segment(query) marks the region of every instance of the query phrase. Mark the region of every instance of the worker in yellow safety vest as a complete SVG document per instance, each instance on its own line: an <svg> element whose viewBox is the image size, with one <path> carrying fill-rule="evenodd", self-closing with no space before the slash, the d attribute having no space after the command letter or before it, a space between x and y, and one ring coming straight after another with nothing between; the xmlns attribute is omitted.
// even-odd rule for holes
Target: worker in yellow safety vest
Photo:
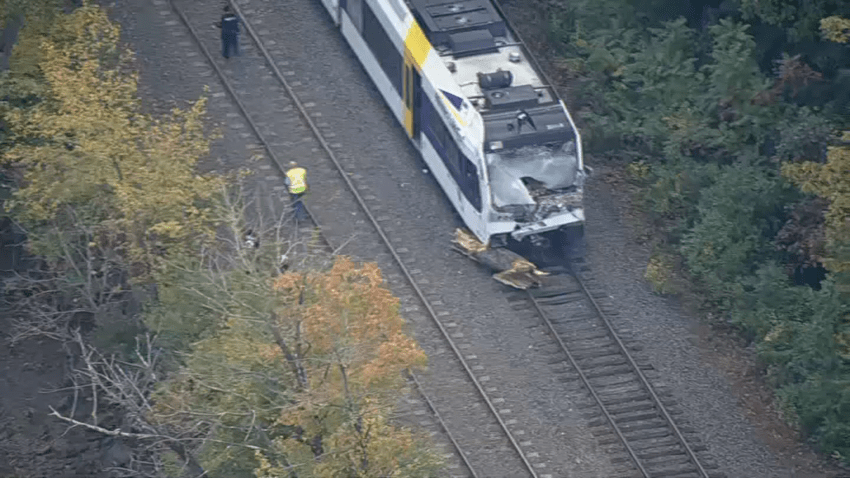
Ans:
<svg viewBox="0 0 850 478"><path fill-rule="evenodd" d="M290 168L286 172L286 177L285 182L288 187L289 193L292 201L296 219L300 220L305 218L306 212L301 199L303 195L307 190L306 174L306 170L298 166L297 162L293 161L289 163Z"/></svg>

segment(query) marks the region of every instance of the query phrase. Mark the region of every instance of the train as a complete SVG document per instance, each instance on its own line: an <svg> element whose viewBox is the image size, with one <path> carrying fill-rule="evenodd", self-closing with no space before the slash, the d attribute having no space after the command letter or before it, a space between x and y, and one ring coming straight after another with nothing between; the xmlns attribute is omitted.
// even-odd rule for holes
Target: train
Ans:
<svg viewBox="0 0 850 478"><path fill-rule="evenodd" d="M582 257L585 250L583 194L584 182L592 170L584 165L580 133L567 107L506 18L499 5L488 0L320 0L339 29L468 229L488 247L546 248L575 259Z"/></svg>

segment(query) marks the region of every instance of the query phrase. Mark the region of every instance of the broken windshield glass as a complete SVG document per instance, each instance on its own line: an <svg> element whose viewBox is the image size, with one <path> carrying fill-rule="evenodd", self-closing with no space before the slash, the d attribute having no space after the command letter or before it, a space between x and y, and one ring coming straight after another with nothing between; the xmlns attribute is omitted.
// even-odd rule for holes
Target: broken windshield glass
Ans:
<svg viewBox="0 0 850 478"><path fill-rule="evenodd" d="M555 190L566 188L574 185L579 181L578 160L574 141L569 141L559 149L543 146L525 147L509 151L487 154L488 169L493 202L494 206L501 207L512 205L536 205L535 198Z"/></svg>

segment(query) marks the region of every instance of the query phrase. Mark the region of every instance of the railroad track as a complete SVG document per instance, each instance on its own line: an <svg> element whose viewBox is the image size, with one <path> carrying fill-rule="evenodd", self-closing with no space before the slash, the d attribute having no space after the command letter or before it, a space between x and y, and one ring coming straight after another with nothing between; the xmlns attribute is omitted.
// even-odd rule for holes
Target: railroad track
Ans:
<svg viewBox="0 0 850 478"><path fill-rule="evenodd" d="M282 86L302 120L300 140L310 142L304 133L308 133L319 144L310 146L310 153L322 153L326 160L331 162L368 221L355 221L371 231L356 231L363 236L376 235L394 260L399 270L423 305L444 339L455 354L458 362L478 395L477 399L483 402L490 413L489 421L494 421L501 433L478 433L479 442L462 446L447 425L417 377L411 371L410 380L421 397L439 431L451 444L455 456L465 470L464 475L475 478L486 476L478 473L468 459L470 452L465 447L500 451L512 447L515 457L514 463L501 456L504 476L528 476L539 478L538 473L516 438L498 412L494 401L472 370L473 366L461 352L458 344L440 318L437 311L420 287L368 204L338 159L330 142L304 104L299 100L290 83L266 50L261 40L236 3L230 2L231 6L243 20L243 24L259 54L252 55L254 61L252 67L266 66ZM244 101L245 91L233 78L234 73L218 64L198 29L204 26L203 20L193 21L179 0L170 0L170 5L195 40L214 69L225 89L236 104L259 142L280 174L285 171L283 157L292 155L291 144L276 147L267 137L268 127L254 116ZM339 250L339 245L325 234L321 236L332 251ZM319 231L325 230L308 207L310 219ZM462 468L450 461L449 470ZM257 65L257 60L261 60L266 65Z"/></svg>
<svg viewBox="0 0 850 478"><path fill-rule="evenodd" d="M677 424L673 417L679 414L668 392L657 391L643 371L652 367L633 357L630 348L610 320L603 304L605 294L587 283L579 267L572 267L569 274L551 276L541 288L511 294L508 300L517 312L532 311L557 344L550 363L563 380L575 382L590 395L587 416L601 443L608 445L615 461L634 469L624 472L625 476L695 478L724 478L710 458L701 456L706 450L697 437L691 436Z"/></svg>
<svg viewBox="0 0 850 478"><path fill-rule="evenodd" d="M375 197L363 193L358 174L349 174L338 153L342 146L333 142L334 134L318 113L310 111L310 103L300 101L291 71L279 69L287 62L276 62L264 45L259 34L237 4L229 2L242 19L251 42L245 42L239 68L223 66L210 51L217 38L209 33L210 12L197 4L170 0L171 6L196 41L274 166L282 173L285 161L292 157L312 157L316 164L308 167L313 177L320 176L327 187L333 181L352 198L348 202L335 198L310 198L325 217L310 214L329 245L341 246L355 235L372 246L368 254L378 259L388 276L405 278L409 296L417 300L456 360L456 366L439 369L442 380L427 391L415 377L411 378L421 396L420 410L427 410L432 428L450 443L454 475L554 478L526 439L514 421L502 417L507 413L497 388L486 383L490 377L481 374L477 356L461 351L468 346L448 310L440 310L442 301L435 299L404 249L391 239L392 230ZM692 445L672 419L676 412L667 410L669 401L655 392L579 277L554 276L546 288L508 297L514 307L532 310L558 344L559 368L565 361L594 401L587 409L588 419L602 445L607 449L620 476L717 478L701 460L702 446ZM254 113L258 95L266 96L274 89L274 101L281 102L279 111L293 117L286 126L288 138L281 138L274 119ZM460 410L445 410L450 417L444 419L430 396L452 396L469 405ZM245 78L246 71L272 78L278 85L262 84L263 91L254 91ZM281 185L273 188L285 195Z"/></svg>

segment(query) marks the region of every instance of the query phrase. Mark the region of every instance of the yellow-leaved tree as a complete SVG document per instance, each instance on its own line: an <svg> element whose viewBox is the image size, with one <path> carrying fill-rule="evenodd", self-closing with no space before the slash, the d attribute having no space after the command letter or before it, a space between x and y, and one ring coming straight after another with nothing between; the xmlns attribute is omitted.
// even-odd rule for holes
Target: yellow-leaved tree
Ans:
<svg viewBox="0 0 850 478"><path fill-rule="evenodd" d="M828 250L824 265L832 272L850 272L850 256L847 252L850 241L850 145L850 132L844 132L842 139L845 144L828 147L826 163L807 162L799 163L787 163L783 165L782 172L805 192L815 194L827 200L829 205L825 217L826 238Z"/></svg>
<svg viewBox="0 0 850 478"><path fill-rule="evenodd" d="M832 16L822 19L820 22L820 28L822 36L827 40L839 43L850 43L850 20L837 16Z"/></svg>
<svg viewBox="0 0 850 478"><path fill-rule="evenodd" d="M404 386L402 371L411 367L425 365L426 357L416 343L402 332L403 321L398 312L398 300L383 286L381 273L376 264L368 263L359 267L346 258L339 258L327 274L283 274L274 285L288 298L279 314L288 328L300 328L304 343L311 344L311 359L301 364L306 378L293 406L283 410L276 422L283 426L298 426L298 434L275 439L275 445L293 462L304 463L315 477L355 476L419 476L433 464L414 455L416 443L411 433L391 427L387 420L393 401ZM262 477L282 476L283 470L264 465L258 475Z"/></svg>
<svg viewBox="0 0 850 478"><path fill-rule="evenodd" d="M44 34L53 23L57 15L61 14L61 0L0 0L0 26L2 26L2 53L0 53L0 72L9 69L11 52L21 47L19 36L21 28L26 25L29 31ZM20 62L21 58L25 62L36 59L35 55L31 54L18 55L19 60L18 69L22 66ZM36 62L30 61L29 68L33 68ZM30 38L37 36L30 33ZM21 49L26 50L26 45Z"/></svg>
<svg viewBox="0 0 850 478"><path fill-rule="evenodd" d="M294 469L298 477L430 477L441 463L422 437L389 421L396 401L406 388L405 369L425 366L427 358L415 341L404 333L405 321L399 316L399 302L384 286L380 271L375 264L358 264L339 256L329 271L288 272L271 279L254 271L232 270L224 277L183 288L172 300L185 302L196 293L196 300L208 304L208 313L216 317L202 339L192 345L182 368L163 384L157 396L156 422L198 432L198 457L207 472L229 476L288 477Z"/></svg>
<svg viewBox="0 0 850 478"><path fill-rule="evenodd" d="M43 89L33 89L40 97L32 104L7 106L3 113L12 134L13 146L3 159L4 165L20 173L19 186L11 207L28 229L36 252L49 255L51 243L38 233L47 225L84 223L93 243L102 235L122 243L120 249L132 262L149 267L170 249L197 245L197 240L211 240L213 233L209 212L223 181L217 177L197 175L194 165L209 150L202 123L206 102L203 98L184 110L175 110L166 119L155 119L142 112L137 95L137 74L130 69L131 53L120 46L118 28L98 6L85 5L69 15L58 16L49 30L24 28L19 48L14 51L9 81L14 85L42 85Z"/></svg>
<svg viewBox="0 0 850 478"><path fill-rule="evenodd" d="M821 163L808 161L800 163L785 163L781 169L784 175L806 192L815 194L828 201L828 209L825 214L825 233L828 251L824 259L825 265L831 272L842 273L850 272L850 131L845 131L839 143L828 148L826 163ZM821 34L827 40L840 43L850 43L850 20L836 16L823 18L820 23Z"/></svg>

